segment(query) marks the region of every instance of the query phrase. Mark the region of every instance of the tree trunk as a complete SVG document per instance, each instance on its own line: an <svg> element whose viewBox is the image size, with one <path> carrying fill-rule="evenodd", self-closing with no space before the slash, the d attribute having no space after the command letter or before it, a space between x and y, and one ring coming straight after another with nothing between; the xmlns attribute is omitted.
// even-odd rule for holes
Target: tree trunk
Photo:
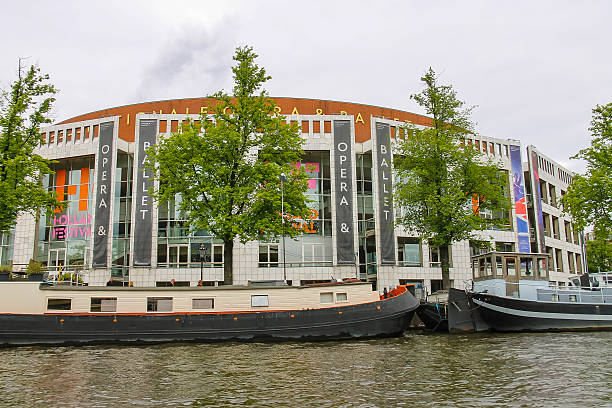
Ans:
<svg viewBox="0 0 612 408"><path fill-rule="evenodd" d="M224 278L223 285L233 285L233 251L234 243L233 239L224 241L224 259L223 257L224 263Z"/></svg>
<svg viewBox="0 0 612 408"><path fill-rule="evenodd" d="M440 257L442 273L443 285L443 289L447 290L450 289L451 284L450 281L450 266L449 247L450 246L447 245L439 247L440 253Z"/></svg>

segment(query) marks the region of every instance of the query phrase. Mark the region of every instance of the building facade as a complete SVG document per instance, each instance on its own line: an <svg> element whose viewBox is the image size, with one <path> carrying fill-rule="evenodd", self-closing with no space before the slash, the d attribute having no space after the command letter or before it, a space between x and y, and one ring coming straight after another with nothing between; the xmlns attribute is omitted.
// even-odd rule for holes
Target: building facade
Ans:
<svg viewBox="0 0 612 408"><path fill-rule="evenodd" d="M223 243L205 231L191 231L179 209L179 200L159 206L148 194L154 182L152 174L145 169L146 151L162 135L177 131L183 121L198 120L211 101L203 98L152 102L113 108L86 114L42 129L43 142L35 153L55 161L52 167L55 173L44 177L43 184L69 203L65 210L50 217L20 216L14 231L0 238L0 262L13 264L14 269L24 268L31 258L43 263L51 270L86 270L90 284L104 284L112 274L116 280L133 281L136 286L163 285L173 279L181 284L195 285L202 276L208 286L223 282ZM422 126L430 125L430 118L402 111L360 104L293 98L275 98L278 112L301 126L305 154L300 164L305 167L309 178L307 195L312 201L309 219L290 219L290 226L300 231L299 237L234 245L234 282L241 285L251 280L278 280L286 278L293 285L355 276L377 282L379 289L409 282L421 282L430 291L441 288L442 277L438 250L394 223L402 209L393 207L393 145L407 122ZM506 214L480 214L485 217L502 217L508 221L502 229L479 232L480 239L490 241L497 250L550 253L555 271L551 278L561 284L583 269L581 237L558 206L558 199L566 190L572 174L530 145L523 154L520 142L479 136L466 139L465 144L494 159L508 176L512 211ZM462 288L471 277L470 257L476 249L467 241L454 244L451 249L451 279L455 287ZM204 248L204 258L200 257L200 248Z"/></svg>

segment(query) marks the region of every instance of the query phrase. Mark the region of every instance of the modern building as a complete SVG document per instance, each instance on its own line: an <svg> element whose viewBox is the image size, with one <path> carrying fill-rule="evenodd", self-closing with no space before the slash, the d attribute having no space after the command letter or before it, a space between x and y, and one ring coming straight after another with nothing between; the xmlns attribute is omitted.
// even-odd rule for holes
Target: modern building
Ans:
<svg viewBox="0 0 612 408"><path fill-rule="evenodd" d="M223 281L223 243L203 230L191 233L175 202L158 207L147 192L154 181L144 167L147 147L155 143L157 136L178 130L182 122L199 118L211 101L206 99L185 99L144 103L107 109L82 115L42 129L43 143L35 152L54 161L55 174L45 177L44 185L69 203L66 210L49 218L26 215L19 218L15 230L0 239L0 261L21 269L32 259L42 262L50 269L87 270L90 284L104 284L112 274L118 280L133 281L136 286L163 285L171 280L187 285L195 285L200 278L202 265L205 284L215 285ZM422 282L430 291L440 289L442 281L438 250L394 223L399 209L394 209L391 194L393 187L392 152L394 140L401 136L406 121L424 127L431 123L427 117L397 110L353 103L291 98L275 98L278 113L300 124L306 153L302 160L310 177L307 194L312 201L311 218L291 220L291 226L302 231L298 238L269 242L236 243L234 247L234 282L240 284L252 280L276 280L285 278L294 285L353 276L376 281L380 289L408 282ZM466 140L466 145L496 160L509 177L509 195L513 203L511 213L481 215L508 219L505 228L481 232L481 238L490 241L498 250L549 252L555 269L552 280L565 283L571 275L582 271L584 263L579 235L557 205L573 174L531 146L527 148L526 161L519 141L477 136ZM470 257L475 251L468 241L455 243L451 249L451 279L460 289L471 276ZM205 252L203 265L199 254L202 243Z"/></svg>

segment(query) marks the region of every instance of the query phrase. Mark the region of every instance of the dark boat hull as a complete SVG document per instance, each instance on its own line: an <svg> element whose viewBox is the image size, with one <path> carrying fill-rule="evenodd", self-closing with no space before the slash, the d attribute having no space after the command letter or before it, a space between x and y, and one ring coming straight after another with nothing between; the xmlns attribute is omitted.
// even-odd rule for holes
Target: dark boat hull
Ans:
<svg viewBox="0 0 612 408"><path fill-rule="evenodd" d="M447 304L443 303L426 302L422 301L416 311L417 314L425 326L427 330L437 332L448 332Z"/></svg>
<svg viewBox="0 0 612 408"><path fill-rule="evenodd" d="M182 341L188 342L225 341L231 340L244 341L275 340L326 340L394 336L401 335L407 327L419 303L410 293L406 292L398 296L376 302L340 307L286 311L219 313L124 314L56 314L34 315L0 314L0 345L43 344L116 343L122 342L139 343Z"/></svg>
<svg viewBox="0 0 612 408"><path fill-rule="evenodd" d="M501 297L480 293L472 293L470 297L471 302L478 310L479 314L491 330L506 332L531 331L578 330L612 330L612 304L604 303L600 304L584 303L550 302L533 301Z"/></svg>

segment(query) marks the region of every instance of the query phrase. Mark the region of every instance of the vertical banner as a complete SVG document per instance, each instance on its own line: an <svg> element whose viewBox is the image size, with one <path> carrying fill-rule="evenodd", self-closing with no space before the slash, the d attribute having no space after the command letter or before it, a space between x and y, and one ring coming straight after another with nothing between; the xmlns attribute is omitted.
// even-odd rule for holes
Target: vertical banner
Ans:
<svg viewBox="0 0 612 408"><path fill-rule="evenodd" d="M373 158L377 168L377 186L378 198L377 200L378 212L377 224L380 232L380 258L381 264L394 265L396 261L395 250L394 217L392 195L392 157L390 141L390 125L377 122L375 126L375 150Z"/></svg>
<svg viewBox="0 0 612 408"><path fill-rule="evenodd" d="M333 124L334 138L334 163L335 169L334 173L336 228L337 264L355 264L354 227L355 229L353 214L353 168L352 161L353 157L351 123L349 120L334 120Z"/></svg>
<svg viewBox="0 0 612 408"><path fill-rule="evenodd" d="M530 252L530 241L527 214L527 209L525 193L524 180L522 168L522 161L521 157L520 146L510 145L509 147L512 172L512 182L514 197L514 203L516 215L516 219L518 238L518 248L519 252Z"/></svg>
<svg viewBox="0 0 612 408"><path fill-rule="evenodd" d="M153 187L153 172L146 167L148 162L147 149L155 144L157 132L157 119L141 119L139 123L139 129L137 149L135 163L135 178L136 182L134 207L135 206L134 217L133 266L151 266L152 244L152 200L150 196L150 192Z"/></svg>
<svg viewBox="0 0 612 408"><path fill-rule="evenodd" d="M106 122L100 124L98 154L96 164L97 177L95 207L94 243L93 246L93 258L92 263L93 267L106 267L108 251L107 249L110 224L110 215L112 177L114 173L112 166L113 144L114 122Z"/></svg>
<svg viewBox="0 0 612 408"><path fill-rule="evenodd" d="M546 253L543 215L541 198L542 200L538 163L538 157L536 152L528 147L528 154L530 166L530 172L532 176L532 182L533 206L536 218L537 218L537 232L538 252L542 253Z"/></svg>

